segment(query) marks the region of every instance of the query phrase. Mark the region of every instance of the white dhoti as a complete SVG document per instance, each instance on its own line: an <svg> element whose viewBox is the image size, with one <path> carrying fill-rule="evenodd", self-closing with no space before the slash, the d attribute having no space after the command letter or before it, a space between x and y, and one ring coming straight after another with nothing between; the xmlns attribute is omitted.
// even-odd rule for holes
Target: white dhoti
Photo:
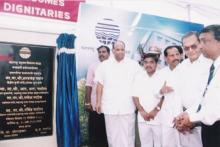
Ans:
<svg viewBox="0 0 220 147"><path fill-rule="evenodd" d="M144 122L139 122L138 125L139 133L141 144L142 147L161 147L161 126L159 125L153 125L147 124Z"/></svg>
<svg viewBox="0 0 220 147"><path fill-rule="evenodd" d="M105 114L105 120L106 128L108 143L109 147L134 147L135 143L135 114L119 115L111 115Z"/></svg>
<svg viewBox="0 0 220 147"><path fill-rule="evenodd" d="M162 126L162 147L181 147L180 144L180 136L178 130L175 129L175 128L164 126Z"/></svg>
<svg viewBox="0 0 220 147"><path fill-rule="evenodd" d="M187 132L184 134L180 133L180 143L182 147L202 147L203 145L202 146L201 133L201 127L195 127L195 128L190 131L191 132Z"/></svg>

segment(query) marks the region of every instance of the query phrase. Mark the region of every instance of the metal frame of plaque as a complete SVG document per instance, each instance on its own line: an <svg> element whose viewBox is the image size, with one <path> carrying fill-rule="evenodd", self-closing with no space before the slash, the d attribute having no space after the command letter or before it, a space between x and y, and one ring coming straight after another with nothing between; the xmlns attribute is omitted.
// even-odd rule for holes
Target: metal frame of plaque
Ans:
<svg viewBox="0 0 220 147"><path fill-rule="evenodd" d="M53 93L54 63L55 47L49 46L45 46L25 44L12 43L0 42L0 140L31 137L43 136L52 135L53 129L52 121L53 119Z"/></svg>

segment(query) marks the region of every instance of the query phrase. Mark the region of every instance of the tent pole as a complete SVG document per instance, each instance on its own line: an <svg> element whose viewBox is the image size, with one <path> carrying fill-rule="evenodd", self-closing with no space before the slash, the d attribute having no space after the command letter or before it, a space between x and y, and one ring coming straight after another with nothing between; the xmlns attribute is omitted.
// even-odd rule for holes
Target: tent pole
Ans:
<svg viewBox="0 0 220 147"><path fill-rule="evenodd" d="M191 21L191 5L189 4L187 4L187 17L189 18L187 18L190 23Z"/></svg>

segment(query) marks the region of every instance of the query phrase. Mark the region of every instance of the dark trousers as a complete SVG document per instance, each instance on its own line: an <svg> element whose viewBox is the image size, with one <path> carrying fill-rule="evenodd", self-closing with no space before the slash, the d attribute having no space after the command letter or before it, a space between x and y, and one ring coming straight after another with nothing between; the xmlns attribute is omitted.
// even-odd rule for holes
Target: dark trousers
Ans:
<svg viewBox="0 0 220 147"><path fill-rule="evenodd" d="M94 111L89 113L89 141L90 147L108 147L107 137L106 132L104 116L104 114L98 114L98 113Z"/></svg>
<svg viewBox="0 0 220 147"><path fill-rule="evenodd" d="M217 122L210 126L209 126L202 124L202 139L203 147L220 147L220 121L217 121Z"/></svg>

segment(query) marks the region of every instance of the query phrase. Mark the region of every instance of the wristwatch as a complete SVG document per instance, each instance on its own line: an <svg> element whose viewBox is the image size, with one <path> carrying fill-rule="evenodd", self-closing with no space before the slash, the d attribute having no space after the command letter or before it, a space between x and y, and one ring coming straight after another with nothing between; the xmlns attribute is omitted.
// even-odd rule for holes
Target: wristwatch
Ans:
<svg viewBox="0 0 220 147"><path fill-rule="evenodd" d="M92 104L90 103L85 103L85 106L90 106Z"/></svg>

